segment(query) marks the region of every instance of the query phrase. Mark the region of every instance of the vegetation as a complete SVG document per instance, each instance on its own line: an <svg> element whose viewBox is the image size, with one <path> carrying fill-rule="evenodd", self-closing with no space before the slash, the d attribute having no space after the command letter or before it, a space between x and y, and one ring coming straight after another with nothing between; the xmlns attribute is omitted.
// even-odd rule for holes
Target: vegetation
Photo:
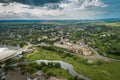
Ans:
<svg viewBox="0 0 120 80"><path fill-rule="evenodd" d="M43 62L40 63L42 64L38 64L34 62L35 63L23 64L19 64L18 67L20 67L23 74L29 74L27 73L32 74L38 71L38 70L42 70L44 72L49 76L53 76L67 78L68 79L73 78L73 76L69 74L66 70L62 69L61 68L59 63L49 63L47 64Z"/></svg>
<svg viewBox="0 0 120 80"><path fill-rule="evenodd" d="M57 77L61 77L69 79L70 79L74 80L71 78L75 78L71 75L68 75L69 73L63 69L53 68L48 68L46 72L48 75L52 75Z"/></svg>
<svg viewBox="0 0 120 80"><path fill-rule="evenodd" d="M8 60L4 62L5 64L4 70L6 71L13 70L18 66L21 70L23 74L28 74L26 73L32 74L39 70L41 70L49 75L53 75L58 77L62 77L66 78L70 80L79 80L77 76L74 77L67 73L69 72L62 69L61 70L61 65L58 63L49 63L47 64L43 62L42 61L40 65L36 63L32 63L36 60L61 60L69 63L73 65L75 70L79 73L91 78L91 79L96 80L120 80L119 74L120 74L119 69L120 71L120 63L118 62L107 62L102 60L98 60L91 62L90 64L88 59L83 59L78 56L74 55L74 53L65 49L53 46L54 42L58 42L58 40L61 44L65 43L61 41L66 39L69 41L65 41L71 43L79 44L80 39L81 40L87 44L88 46L93 48L99 53L104 56L110 57L113 58L120 59L120 27L119 22L109 23L104 23L100 22L102 23L86 23L66 24L46 24L32 23L24 24L26 23L20 24L21 23L15 24L17 23L11 24L0 24L0 46L4 47L7 46L16 46L19 44L21 48L25 47L28 43L30 43L34 45L43 45L41 46L35 47L35 52L32 54L25 54L24 52L24 58L19 59L15 58ZM24 59L27 59L31 61L27 63L24 63ZM16 66L12 66L16 63L20 63ZM48 45L50 46L45 46Z"/></svg>
<svg viewBox="0 0 120 80"><path fill-rule="evenodd" d="M120 28L119 24L120 22L109 22L105 23L99 22L101 23L95 22L97 23L93 22L94 23L88 23L64 24L66 25L60 24L62 25L54 24L42 24L34 23L36 24L31 23L27 24L0 24L0 44L4 46L7 45L13 46L17 46L19 43L20 47L22 47L28 43L25 42L29 42L33 44L39 44L43 42L52 45L54 42L62 40L61 39L61 38L65 39L69 39L75 42L82 39L87 44L95 49L102 55L110 57L117 58L119 59L120 58L115 56L120 56Z"/></svg>
<svg viewBox="0 0 120 80"><path fill-rule="evenodd" d="M91 64L87 63L87 60L82 59L74 55L71 57L72 56L67 56L63 58L62 59L63 53L60 53L56 52L57 50L55 51L46 49L45 47L44 49L41 47L37 47L37 51L38 49L37 53L33 54L34 55L30 54L27 54L26 57L31 60L40 60L38 59L47 60L62 60L69 63L73 65L75 70L79 73L81 73L88 77L89 77L96 80L102 80L100 79L105 80L118 80L120 79L118 69L119 71L120 63L118 62L111 62L107 63L109 62L100 61L96 62L95 60L95 63ZM58 48L57 48L58 50L60 49Z"/></svg>
<svg viewBox="0 0 120 80"><path fill-rule="evenodd" d="M73 39L77 40L84 39L85 43L97 50L101 55L110 57L120 59L120 57L117 56L120 56L120 30L119 26L115 26L111 25L111 26L102 25L98 24L99 25L95 24L91 24L85 25L87 24L83 25L84 26L84 30L78 31L73 33L70 37L72 39Z"/></svg>

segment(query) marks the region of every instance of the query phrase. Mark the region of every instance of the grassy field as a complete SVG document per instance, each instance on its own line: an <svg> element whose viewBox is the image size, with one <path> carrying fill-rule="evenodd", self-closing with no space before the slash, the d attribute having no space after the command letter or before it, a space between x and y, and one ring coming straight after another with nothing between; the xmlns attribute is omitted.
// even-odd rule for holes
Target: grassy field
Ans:
<svg viewBox="0 0 120 80"><path fill-rule="evenodd" d="M105 25L110 26L120 26L120 22L115 22L111 23L105 23Z"/></svg>
<svg viewBox="0 0 120 80"><path fill-rule="evenodd" d="M48 51L41 48L36 48L37 51L34 51L37 53L33 54L28 54L25 56L31 60L47 60L45 59L50 60L61 60L61 57L59 55L52 51Z"/></svg>
<svg viewBox="0 0 120 80"><path fill-rule="evenodd" d="M91 24L100 25L113 26L120 26L120 22L92 22L94 23L89 23Z"/></svg>
<svg viewBox="0 0 120 80"><path fill-rule="evenodd" d="M77 72L82 74L93 79L94 80L120 80L120 75L119 77L120 71L120 62L114 62L106 63L104 62L103 64L99 65L89 65L84 63L82 58L81 60L79 57L75 56L62 58L62 56L60 56L64 53L60 53L58 54L57 52L44 49L43 49L39 47L38 46L36 50L39 50L34 54L33 55L31 54L26 55L27 58L31 60L41 60L39 59L48 60L62 60L71 64L75 67L74 68Z"/></svg>
<svg viewBox="0 0 120 80"><path fill-rule="evenodd" d="M47 70L48 75L50 73L51 73L55 76L63 78L69 79L73 78L72 75L69 74L66 70L57 68L50 68L48 69Z"/></svg>
<svg viewBox="0 0 120 80"><path fill-rule="evenodd" d="M107 56L111 58L118 59L120 60L120 56L116 55L108 54Z"/></svg>

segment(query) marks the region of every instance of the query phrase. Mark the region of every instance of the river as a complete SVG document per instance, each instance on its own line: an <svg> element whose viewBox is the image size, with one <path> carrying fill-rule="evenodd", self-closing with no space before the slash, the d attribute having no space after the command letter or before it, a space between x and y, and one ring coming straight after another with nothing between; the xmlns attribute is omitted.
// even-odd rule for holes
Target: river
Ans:
<svg viewBox="0 0 120 80"><path fill-rule="evenodd" d="M78 76L78 77L83 79L86 80L91 80L91 79L86 77L83 75L78 73L74 70L72 65L68 63L62 61L58 61L46 60L37 60L35 61L39 64L42 62L46 62L44 63L48 64L48 62L54 62L52 63L57 62L59 62L61 64L61 68L66 69L64 70L69 70L69 73L74 76Z"/></svg>

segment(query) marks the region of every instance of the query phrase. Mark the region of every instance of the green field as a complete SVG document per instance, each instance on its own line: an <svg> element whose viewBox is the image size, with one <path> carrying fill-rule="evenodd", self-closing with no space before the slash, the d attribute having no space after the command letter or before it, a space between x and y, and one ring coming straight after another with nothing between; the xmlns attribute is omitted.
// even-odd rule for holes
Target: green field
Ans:
<svg viewBox="0 0 120 80"><path fill-rule="evenodd" d="M50 68L48 69L47 70L48 75L50 73L51 73L55 76L65 78L69 79L73 78L72 75L69 74L66 70L57 68Z"/></svg>
<svg viewBox="0 0 120 80"><path fill-rule="evenodd" d="M107 63L103 62L102 64L98 65L89 65L84 63L84 60L79 58L80 57L75 56L69 57L70 56L62 58L63 53L57 53L56 51L52 51L44 49L40 47L36 47L38 48L36 50L38 51L34 54L30 54L26 55L27 58L31 60L39 60L37 59L41 60L39 59L48 60L62 60L71 64L75 67L74 68L77 72L82 74L93 79L94 80L120 80L120 75L119 77L120 71L119 73L120 67L120 62L113 62Z"/></svg>
<svg viewBox="0 0 120 80"><path fill-rule="evenodd" d="M110 26L120 26L120 22L114 22L110 23L105 23L105 25Z"/></svg>
<svg viewBox="0 0 120 80"><path fill-rule="evenodd" d="M87 25L83 25L85 26L84 27L86 26L86 29L84 31L80 31L74 32L71 36L70 34L70 39L75 40L79 40L83 39L85 40L84 42L90 46L95 49L97 49L98 53L102 55L102 56L106 56L117 59L120 59L120 22L101 22L97 23L93 22L95 23L91 23Z"/></svg>
<svg viewBox="0 0 120 80"><path fill-rule="evenodd" d="M59 55L52 51L48 51L41 48L36 48L36 50L37 50L35 54L28 54L25 56L31 60L61 60L62 59Z"/></svg>

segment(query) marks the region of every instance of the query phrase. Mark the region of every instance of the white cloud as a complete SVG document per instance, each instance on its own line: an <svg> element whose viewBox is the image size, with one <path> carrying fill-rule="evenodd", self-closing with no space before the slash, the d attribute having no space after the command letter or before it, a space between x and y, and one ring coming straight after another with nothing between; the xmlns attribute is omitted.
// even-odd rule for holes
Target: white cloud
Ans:
<svg viewBox="0 0 120 80"><path fill-rule="evenodd" d="M28 5L24 5L19 3L11 3L7 6L2 6L2 3L0 3L0 11L1 9L0 14L7 15L7 14L10 15L14 14L18 15L22 15L31 14L32 16L36 16L49 15L53 15L54 12L54 16L57 16L61 14L62 13L58 10L54 10L50 9L52 10L49 9L48 11L47 7L36 7L30 8L32 7Z"/></svg>
<svg viewBox="0 0 120 80"><path fill-rule="evenodd" d="M59 4L59 8L60 7L64 9L49 9L48 6L52 7L56 6L57 8L58 6L54 4L47 4L47 6L41 7L35 7L28 5L17 3L10 3L9 5L3 6L5 4L1 3L0 4L0 18L3 19L12 19L13 16L13 18L22 19L81 19L90 18L94 16L99 14L103 14L105 12L99 11L96 9L93 8L103 8L108 6L105 4L100 0L69 0L68 2L64 2Z"/></svg>
<svg viewBox="0 0 120 80"><path fill-rule="evenodd" d="M96 15L102 14L105 12L99 11L98 12L97 8L103 8L108 6L99 0L69 0L69 2L67 3L61 3L60 6L61 7L65 8L63 10L63 12L66 16L63 18L67 17L65 18L74 19L84 19L94 17Z"/></svg>
<svg viewBox="0 0 120 80"><path fill-rule="evenodd" d="M74 9L78 9L83 10L90 7L97 7L102 8L103 7L107 7L109 5L107 5L102 2L100 1L102 0L69 0L69 2L67 3L62 3L61 6L64 7L68 7L72 6Z"/></svg>

